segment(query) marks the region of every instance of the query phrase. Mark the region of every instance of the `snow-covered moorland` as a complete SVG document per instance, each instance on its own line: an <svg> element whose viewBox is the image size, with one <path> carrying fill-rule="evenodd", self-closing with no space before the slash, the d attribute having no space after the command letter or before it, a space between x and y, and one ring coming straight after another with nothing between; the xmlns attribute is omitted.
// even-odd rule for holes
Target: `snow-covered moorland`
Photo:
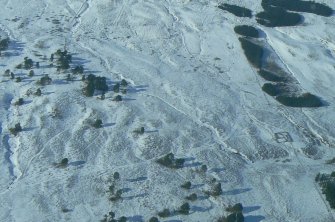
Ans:
<svg viewBox="0 0 335 222"><path fill-rule="evenodd" d="M162 221L218 221L219 217L243 213L245 222L274 221L335 221L335 214L315 177L320 173L330 175L334 168L331 161L335 156L335 88L335 21L334 12L326 16L307 11L299 12L292 6L287 12L276 5L280 0L254 0L240 1L196 0L0 0L0 40L9 39L9 44L0 43L0 221L101 221L107 213L107 222L115 214L115 219L139 222L155 217ZM236 31L236 26L255 26L260 38L245 37ZM245 7L241 15L228 12L231 5ZM316 0L321 3L335 10L335 2L331 0ZM296 23L289 27L278 22L291 17ZM227 208L241 202L244 208L233 212ZM274 14L282 16L272 24L269 18ZM312 103L300 100L314 95ZM303 107L291 107L298 103Z"/></svg>

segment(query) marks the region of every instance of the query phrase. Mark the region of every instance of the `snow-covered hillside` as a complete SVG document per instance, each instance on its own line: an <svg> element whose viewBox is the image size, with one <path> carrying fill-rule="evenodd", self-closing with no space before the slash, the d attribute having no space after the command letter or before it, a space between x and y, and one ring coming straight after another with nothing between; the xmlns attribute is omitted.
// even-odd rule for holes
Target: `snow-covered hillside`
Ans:
<svg viewBox="0 0 335 222"><path fill-rule="evenodd" d="M203 0L0 0L0 38L10 38L8 49L0 52L0 222L19 221L99 221L112 210L118 219L123 216L134 222L147 221L155 215L161 221L216 221L219 217L229 215L225 208L236 203L243 203L243 214L246 222L273 221L335 221L335 215L314 177L319 173L332 173L334 166L325 162L335 157L335 87L335 16L321 16L310 13L300 13L304 18L300 25L285 27L268 27L258 24L254 16L263 10L261 0L231 1ZM262 31L261 38L256 42L265 46L267 58L287 73L300 94L307 92L322 98L324 106L316 108L296 108L285 106L261 89L267 81L259 76L256 68L248 62L234 28L238 25L250 25ZM105 77L109 88L103 100L97 89L93 97L86 97L81 90L86 86L81 76L90 74ZM238 17L218 7L222 2L245 7L252 11L253 17ZM158 164L157 160L169 153L185 160L181 169L172 169ZM72 57L69 70L57 70L58 49L67 51ZM165 219L156 215L165 208L175 211L185 202L190 203L190 213L186 215L175 212ZM111 201L110 187L122 191L120 200ZM40 85L36 84L46 73L52 80L52 84ZM19 64L27 65L30 58L33 62L34 75L29 76L30 67L18 69ZM208 194L217 184L221 184L222 193L217 196ZM124 79L128 83L118 94L113 88ZM84 66L84 74L71 74L71 68ZM316 0L334 9L335 2L331 0ZM15 135L10 131L19 122L23 130ZM94 128L91 123L100 118L103 124L101 128ZM191 201L184 198L193 193L197 194L197 200ZM189 190L179 187L188 181L193 185ZM65 167L56 166L65 158L69 160ZM116 171L120 174L120 179L112 177ZM42 93L41 97L35 94L38 87ZM122 101L114 101L117 95L122 96ZM144 127L144 133L138 132L139 127ZM50 60L51 54L55 55L54 62ZM23 104L16 103L22 98Z"/></svg>

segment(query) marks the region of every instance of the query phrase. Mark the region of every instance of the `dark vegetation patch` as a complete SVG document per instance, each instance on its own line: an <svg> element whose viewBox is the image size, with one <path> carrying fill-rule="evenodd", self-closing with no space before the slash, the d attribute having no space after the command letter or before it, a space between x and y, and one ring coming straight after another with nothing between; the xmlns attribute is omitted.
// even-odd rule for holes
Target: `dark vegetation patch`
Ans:
<svg viewBox="0 0 335 222"><path fill-rule="evenodd" d="M260 38L259 37L259 33L258 29L255 28L255 27L247 25L237 25L239 26L235 26L234 30L236 34L242 35L246 37Z"/></svg>
<svg viewBox="0 0 335 222"><path fill-rule="evenodd" d="M251 10L244 7L233 5L227 4L225 3L220 5L217 7L223 10L227 11L235 15L235 16L242 17L247 17L251 18L252 16L252 12Z"/></svg>
<svg viewBox="0 0 335 222"><path fill-rule="evenodd" d="M299 14L297 13L288 12L284 9L279 7L266 7L266 10L257 14L256 17L257 22L262 25L269 27L293 26L295 26L299 24L303 21L303 17Z"/></svg>
<svg viewBox="0 0 335 222"><path fill-rule="evenodd" d="M276 96L287 95L291 90L289 86L285 84L281 83L266 83L262 86L262 90L266 93L271 96Z"/></svg>
<svg viewBox="0 0 335 222"><path fill-rule="evenodd" d="M264 49L261 45L257 44L250 40L244 37L240 37L239 40L241 44L242 48L247 59L253 66L257 68L261 68L262 64L262 60L264 53Z"/></svg>
<svg viewBox="0 0 335 222"><path fill-rule="evenodd" d="M323 105L323 104L322 100L318 97L310 93L305 93L299 96L291 96L281 95L276 97L276 100L282 104L286 106L293 107L322 107Z"/></svg>
<svg viewBox="0 0 335 222"><path fill-rule="evenodd" d="M277 82L286 82L288 81L287 78L280 76L279 76L275 73L264 69L260 69L259 71L258 69L258 74L264 79L268 81Z"/></svg>
<svg viewBox="0 0 335 222"><path fill-rule="evenodd" d="M315 181L320 185L322 192L326 197L326 199L328 202L331 208L335 209L335 171L334 171L330 174L317 174Z"/></svg>
<svg viewBox="0 0 335 222"><path fill-rule="evenodd" d="M303 12L311 13L322 16L326 16L327 17L332 16L333 12L332 8L324 4L317 3L313 1L307 1L293 0L295 1L289 0L263 0L264 4L268 5L269 6L275 6L283 8L290 11Z"/></svg>

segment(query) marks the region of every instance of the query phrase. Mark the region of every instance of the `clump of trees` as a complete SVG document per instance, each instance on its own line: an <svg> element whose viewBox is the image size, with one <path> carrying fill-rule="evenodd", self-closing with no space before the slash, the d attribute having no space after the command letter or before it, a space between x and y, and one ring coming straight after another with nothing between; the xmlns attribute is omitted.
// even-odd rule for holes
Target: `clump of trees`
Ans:
<svg viewBox="0 0 335 222"><path fill-rule="evenodd" d="M86 85L84 86L83 91L82 89L84 95L88 97L92 97L94 94L95 90L99 90L103 92L101 93L106 93L104 92L108 91L108 87L106 77L102 77L96 76L92 74L89 74L84 80Z"/></svg>
<svg viewBox="0 0 335 222"><path fill-rule="evenodd" d="M183 167L185 160L186 159L180 158L175 158L173 153L169 153L162 157L157 160L156 162L164 166L171 168L178 169Z"/></svg>
<svg viewBox="0 0 335 222"><path fill-rule="evenodd" d="M50 60L53 61L54 59L54 55L58 56L57 57L57 70L66 70L70 68L70 64L72 61L72 55L68 53L68 51L67 50L61 51L63 50L59 49L54 53L56 54L52 54Z"/></svg>

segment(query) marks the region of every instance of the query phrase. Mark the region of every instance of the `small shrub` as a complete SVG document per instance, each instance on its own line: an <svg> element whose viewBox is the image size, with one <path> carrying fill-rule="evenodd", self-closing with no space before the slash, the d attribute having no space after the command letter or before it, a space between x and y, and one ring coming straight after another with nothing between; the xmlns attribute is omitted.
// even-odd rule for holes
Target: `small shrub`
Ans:
<svg viewBox="0 0 335 222"><path fill-rule="evenodd" d="M22 80L22 78L20 77L16 77L16 81L15 79L16 82L21 82Z"/></svg>
<svg viewBox="0 0 335 222"><path fill-rule="evenodd" d="M48 75L47 73L46 75L44 75L41 79L37 81L37 85L38 84L43 86L51 84L52 80Z"/></svg>
<svg viewBox="0 0 335 222"><path fill-rule="evenodd" d="M126 80L122 79L120 85L123 87L127 87L128 86L128 82Z"/></svg>
<svg viewBox="0 0 335 222"><path fill-rule="evenodd" d="M120 174L117 172L116 171L113 175L114 180L119 180L120 178Z"/></svg>
<svg viewBox="0 0 335 222"><path fill-rule="evenodd" d="M188 189L190 189L192 185L190 181L189 181L185 182L185 183L181 185L181 188Z"/></svg>
<svg viewBox="0 0 335 222"><path fill-rule="evenodd" d="M4 76L9 76L11 72L10 73L10 69L6 69L4 73Z"/></svg>
<svg viewBox="0 0 335 222"><path fill-rule="evenodd" d="M34 75L34 71L32 70L30 70L28 74L29 77L33 77Z"/></svg>
<svg viewBox="0 0 335 222"><path fill-rule="evenodd" d="M121 194L122 196L122 189L120 189L116 191L114 195L110 197L110 201L114 201L113 202L120 200L122 198Z"/></svg>
<svg viewBox="0 0 335 222"><path fill-rule="evenodd" d="M218 184L215 184L212 191L211 190L211 195L214 196L218 196L222 194L222 192L221 183L216 183Z"/></svg>
<svg viewBox="0 0 335 222"><path fill-rule="evenodd" d="M68 166L69 161L68 158L63 158L59 164L58 163L58 167L64 168Z"/></svg>
<svg viewBox="0 0 335 222"><path fill-rule="evenodd" d="M176 159L175 160L175 165L174 163L173 168L182 168L184 166L185 160L186 159L180 158Z"/></svg>
<svg viewBox="0 0 335 222"><path fill-rule="evenodd" d="M234 213L242 212L243 211L243 207L241 203L238 203L232 206L228 206L226 209L226 211Z"/></svg>
<svg viewBox="0 0 335 222"><path fill-rule="evenodd" d="M119 91L123 94L126 94L127 93L127 89L126 88L123 88Z"/></svg>
<svg viewBox="0 0 335 222"><path fill-rule="evenodd" d="M122 99L121 95L118 95L114 97L113 100L114 101L118 101L116 102L122 101Z"/></svg>
<svg viewBox="0 0 335 222"><path fill-rule="evenodd" d="M157 160L158 163L164 166L171 166L173 164L174 160L174 155L173 153L169 153Z"/></svg>
<svg viewBox="0 0 335 222"><path fill-rule="evenodd" d="M178 211L180 214L188 215L190 210L190 206L189 203L185 203L181 205Z"/></svg>
<svg viewBox="0 0 335 222"><path fill-rule="evenodd" d="M24 104L24 102L23 98L19 98L18 101L15 102L14 105L19 106Z"/></svg>
<svg viewBox="0 0 335 222"><path fill-rule="evenodd" d="M72 73L75 74L83 74L84 70L83 66L79 65L81 66L76 66L73 70L72 68Z"/></svg>
<svg viewBox="0 0 335 222"><path fill-rule="evenodd" d="M70 75L72 74L67 74L66 81L73 81L75 79Z"/></svg>
<svg viewBox="0 0 335 222"><path fill-rule="evenodd" d="M163 218L171 216L172 214L170 210L166 208L167 209L161 210L163 211L158 212L158 216Z"/></svg>
<svg viewBox="0 0 335 222"><path fill-rule="evenodd" d="M35 93L36 96L41 96L42 93L40 88L38 88Z"/></svg>
<svg viewBox="0 0 335 222"><path fill-rule="evenodd" d="M203 172L207 172L208 168L207 169L207 165L202 165L201 168L202 173Z"/></svg>
<svg viewBox="0 0 335 222"><path fill-rule="evenodd" d="M194 193L190 194L191 195L185 197L186 200L192 201L196 201L197 199L197 194Z"/></svg>
<svg viewBox="0 0 335 222"><path fill-rule="evenodd" d="M24 60L24 68L27 69L31 69L33 66L33 60L27 57L25 57Z"/></svg>
<svg viewBox="0 0 335 222"><path fill-rule="evenodd" d="M10 133L14 135L15 136L20 132L22 131L22 127L21 127L20 123L16 123L18 124L15 124L14 128L11 128L9 129Z"/></svg>
<svg viewBox="0 0 335 222"><path fill-rule="evenodd" d="M63 213L67 213L72 211L72 210L67 208L63 208L61 209Z"/></svg>
<svg viewBox="0 0 335 222"><path fill-rule="evenodd" d="M115 213L112 211L110 211L108 215L110 218L114 218L115 217Z"/></svg>
<svg viewBox="0 0 335 222"><path fill-rule="evenodd" d="M97 119L92 125L93 127L98 128L102 128L102 120L101 119Z"/></svg>
<svg viewBox="0 0 335 222"><path fill-rule="evenodd" d="M105 98L105 93L102 93L100 97L101 100L104 100Z"/></svg>
<svg viewBox="0 0 335 222"><path fill-rule="evenodd" d="M236 213L233 213L229 215L227 216L229 217L227 217L225 222L244 222L244 217L242 213L240 212Z"/></svg>
<svg viewBox="0 0 335 222"><path fill-rule="evenodd" d="M118 83L113 86L113 90L115 93L119 93L120 89L120 84Z"/></svg>

